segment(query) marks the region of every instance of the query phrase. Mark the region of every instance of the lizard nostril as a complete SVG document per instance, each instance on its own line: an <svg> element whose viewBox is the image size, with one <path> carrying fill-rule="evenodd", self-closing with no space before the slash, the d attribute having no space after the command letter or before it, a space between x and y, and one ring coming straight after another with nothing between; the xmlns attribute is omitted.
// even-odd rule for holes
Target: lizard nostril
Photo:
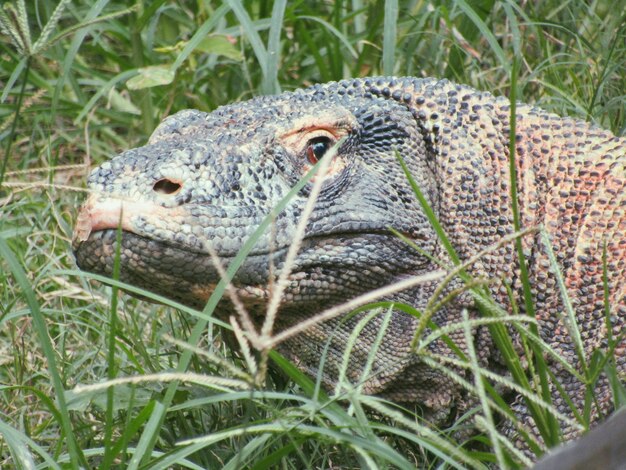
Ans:
<svg viewBox="0 0 626 470"><path fill-rule="evenodd" d="M182 188L182 184L178 182L165 178L159 180L154 184L153 189L157 193L165 195L173 195L179 192Z"/></svg>

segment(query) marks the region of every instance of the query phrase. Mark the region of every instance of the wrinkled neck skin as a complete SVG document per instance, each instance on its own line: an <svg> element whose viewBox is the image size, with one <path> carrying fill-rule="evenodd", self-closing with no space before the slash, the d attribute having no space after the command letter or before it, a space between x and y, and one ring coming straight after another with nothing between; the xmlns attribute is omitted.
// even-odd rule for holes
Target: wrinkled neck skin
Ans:
<svg viewBox="0 0 626 470"><path fill-rule="evenodd" d="M367 312L339 317L319 324L278 346L277 350L288 358L302 370L321 382L328 391L340 397L358 385L364 393L378 396L410 408L418 406L423 417L435 425L449 425L465 408L464 393L456 384L443 374L426 366L410 348L419 319L400 310L392 309L390 322L384 322L390 312L387 308L381 308L377 313ZM436 281L379 300L413 305L419 313L437 287ZM461 308L472 306L462 304L457 298L439 309L432 321L440 324L448 323L452 318L458 319ZM281 311L281 317L306 319L320 311L313 308L309 311ZM426 350L436 354L453 354L439 339L426 346ZM486 330L475 331L476 340L484 346L489 341ZM448 335L462 348L466 344L461 331ZM484 363L490 359L481 352L479 360ZM432 332L429 327L424 334ZM347 356L350 363L346 367Z"/></svg>

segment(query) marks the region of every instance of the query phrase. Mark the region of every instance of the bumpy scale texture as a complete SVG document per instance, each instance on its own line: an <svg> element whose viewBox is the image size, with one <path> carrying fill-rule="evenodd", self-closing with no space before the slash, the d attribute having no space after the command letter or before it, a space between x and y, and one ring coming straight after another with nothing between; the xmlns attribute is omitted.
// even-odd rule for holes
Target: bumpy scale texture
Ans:
<svg viewBox="0 0 626 470"><path fill-rule="evenodd" d="M394 153L402 155L463 261L513 233L509 168L509 101L443 80L407 78L375 78L349 80L226 106L209 113L189 110L168 117L156 130L146 146L126 151L93 171L87 182L92 193L80 213L73 246L80 268L111 275L117 226L122 225L121 279L198 308L203 306L219 279L208 252L210 246L227 265L262 220L333 143L345 138L330 166L311 217L280 308L275 331L291 326L327 308L366 292L439 267L432 260L402 242L388 231L392 226L436 259L450 261L412 192ZM589 124L519 104L516 111L516 157L519 206L523 227L544 226L550 237L579 324L587 357L607 347L607 325L604 312L603 252L606 245L612 335L621 335L626 321L626 173L626 140ZM409 348L418 319L396 310L363 389L401 403L418 405L432 422L447 423L472 403L458 385L438 371L426 366ZM242 265L233 282L244 304L259 324L264 316L272 280L279 272L311 188L311 182L292 199ZM578 368L577 357L563 317L564 306L546 251L536 231L523 238L541 335L557 352ZM324 353L322 376L327 387L335 385L347 340L362 316L320 323L281 345L280 350L309 374L317 374ZM491 284L494 298L511 312L508 284L522 307L518 265L513 244L509 242L472 264L468 271L475 276L504 281ZM358 382L383 321L379 315L363 329L351 354L348 378ZM461 295L441 308L433 319L439 326L459 321L465 307L474 318L478 315L470 297ZM475 328L474 337L480 361L489 368L502 369L486 328ZM436 281L388 298L423 308L436 290ZM552 364L559 382L580 408L584 402L584 386L557 364ZM597 419L612 411L611 394L606 378L598 380L593 416ZM619 372L626 375L626 343L622 341L616 353ZM532 422L520 399L513 406L532 429ZM429 345L431 352L453 355L442 341ZM571 415L561 394L552 390L559 410ZM218 307L227 316L233 309L226 299ZM459 331L450 335L463 348L463 334ZM565 438L575 437L575 429L564 427Z"/></svg>

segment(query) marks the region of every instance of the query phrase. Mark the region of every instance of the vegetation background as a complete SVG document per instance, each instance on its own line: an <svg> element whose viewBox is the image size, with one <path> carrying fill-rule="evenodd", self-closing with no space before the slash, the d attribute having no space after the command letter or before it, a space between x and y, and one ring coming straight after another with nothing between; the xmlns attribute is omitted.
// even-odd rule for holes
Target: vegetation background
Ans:
<svg viewBox="0 0 626 470"><path fill-rule="evenodd" d="M509 95L514 72L516 97L562 115L570 115L599 124L622 136L626 131L626 0L534 0L530 1L456 0L223 1L17 0L2 3L0 23L0 468L408 468L412 466L481 467L491 462L514 467L529 463L507 447L503 455L493 450L493 442L478 450L470 443L490 442L486 435L463 437L463 425L435 434L414 418L386 409L366 414L359 393L327 399L317 386L286 363L280 363L285 375L271 374L261 391L248 390L249 362L223 347L218 321L188 309L150 304L124 295L76 270L70 248L72 229L89 168L128 148L143 144L161 118L185 108L209 110L230 102L342 78L384 74L443 77L500 95ZM135 382L121 380L116 387L74 388L123 377L136 377Z"/></svg>

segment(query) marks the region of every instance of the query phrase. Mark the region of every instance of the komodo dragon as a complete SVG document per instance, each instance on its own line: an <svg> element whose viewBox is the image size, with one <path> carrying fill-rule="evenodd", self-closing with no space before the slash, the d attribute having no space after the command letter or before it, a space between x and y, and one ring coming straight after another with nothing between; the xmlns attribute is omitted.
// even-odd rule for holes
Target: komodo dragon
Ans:
<svg viewBox="0 0 626 470"><path fill-rule="evenodd" d="M79 217L74 243L77 264L84 270L111 275L115 256L116 227L121 223L121 279L201 309L220 278L206 248L210 246L227 265L265 216L336 142L342 141L325 177L282 300L275 331L291 326L327 308L379 287L439 268L432 258L450 262L447 253L411 189L396 155L402 156L461 259L466 260L514 232L509 173L509 100L444 80L408 78L369 78L340 81L221 107L211 113L187 109L169 117L156 129L146 146L126 151L93 171L88 181L91 193ZM591 125L519 103L516 114L516 157L519 210L523 227L543 226L550 236L581 331L586 354L606 349L607 326L604 309L603 250L606 243L609 300L614 338L622 334L626 320L626 140ZM417 404L434 422L450 422L469 402L460 386L412 353L410 345L418 319L396 310L374 361L372 378L364 384L364 391L403 403ZM273 272L279 271L313 183L308 183L275 219L273 229L260 238L234 278L234 287L257 322L264 317ZM541 336L562 356L576 365L576 354L563 318L562 297L539 232L531 232L523 240ZM329 344L322 376L327 387L335 383L346 343L359 318L337 318L311 328L278 348L309 374L316 374L325 347ZM524 311L514 244L506 242L468 267L470 275L506 281L491 284L493 298L511 312L509 285ZM357 381L383 321L381 314L364 327L352 353L348 376ZM470 295L462 295L442 307L432 319L439 325L460 321L465 307L473 318L479 315ZM438 285L434 281L391 296L389 300L401 301L422 309ZM486 327L473 331L480 361L494 369L500 361ZM584 387L555 362L555 372L564 389L581 408L584 401ZM599 379L596 389L599 407L592 416L605 416L613 407L608 380ZM622 380L626 371L626 341L622 340L615 353ZM389 231L391 226L424 250L419 253ZM533 424L521 401L514 405L523 419ZM440 339L429 346L433 352L448 351ZM554 390L556 407L566 412L565 400ZM227 300L217 307L225 315L233 309ZM574 438L577 430L565 426L564 438ZM450 335L462 345L462 331Z"/></svg>

